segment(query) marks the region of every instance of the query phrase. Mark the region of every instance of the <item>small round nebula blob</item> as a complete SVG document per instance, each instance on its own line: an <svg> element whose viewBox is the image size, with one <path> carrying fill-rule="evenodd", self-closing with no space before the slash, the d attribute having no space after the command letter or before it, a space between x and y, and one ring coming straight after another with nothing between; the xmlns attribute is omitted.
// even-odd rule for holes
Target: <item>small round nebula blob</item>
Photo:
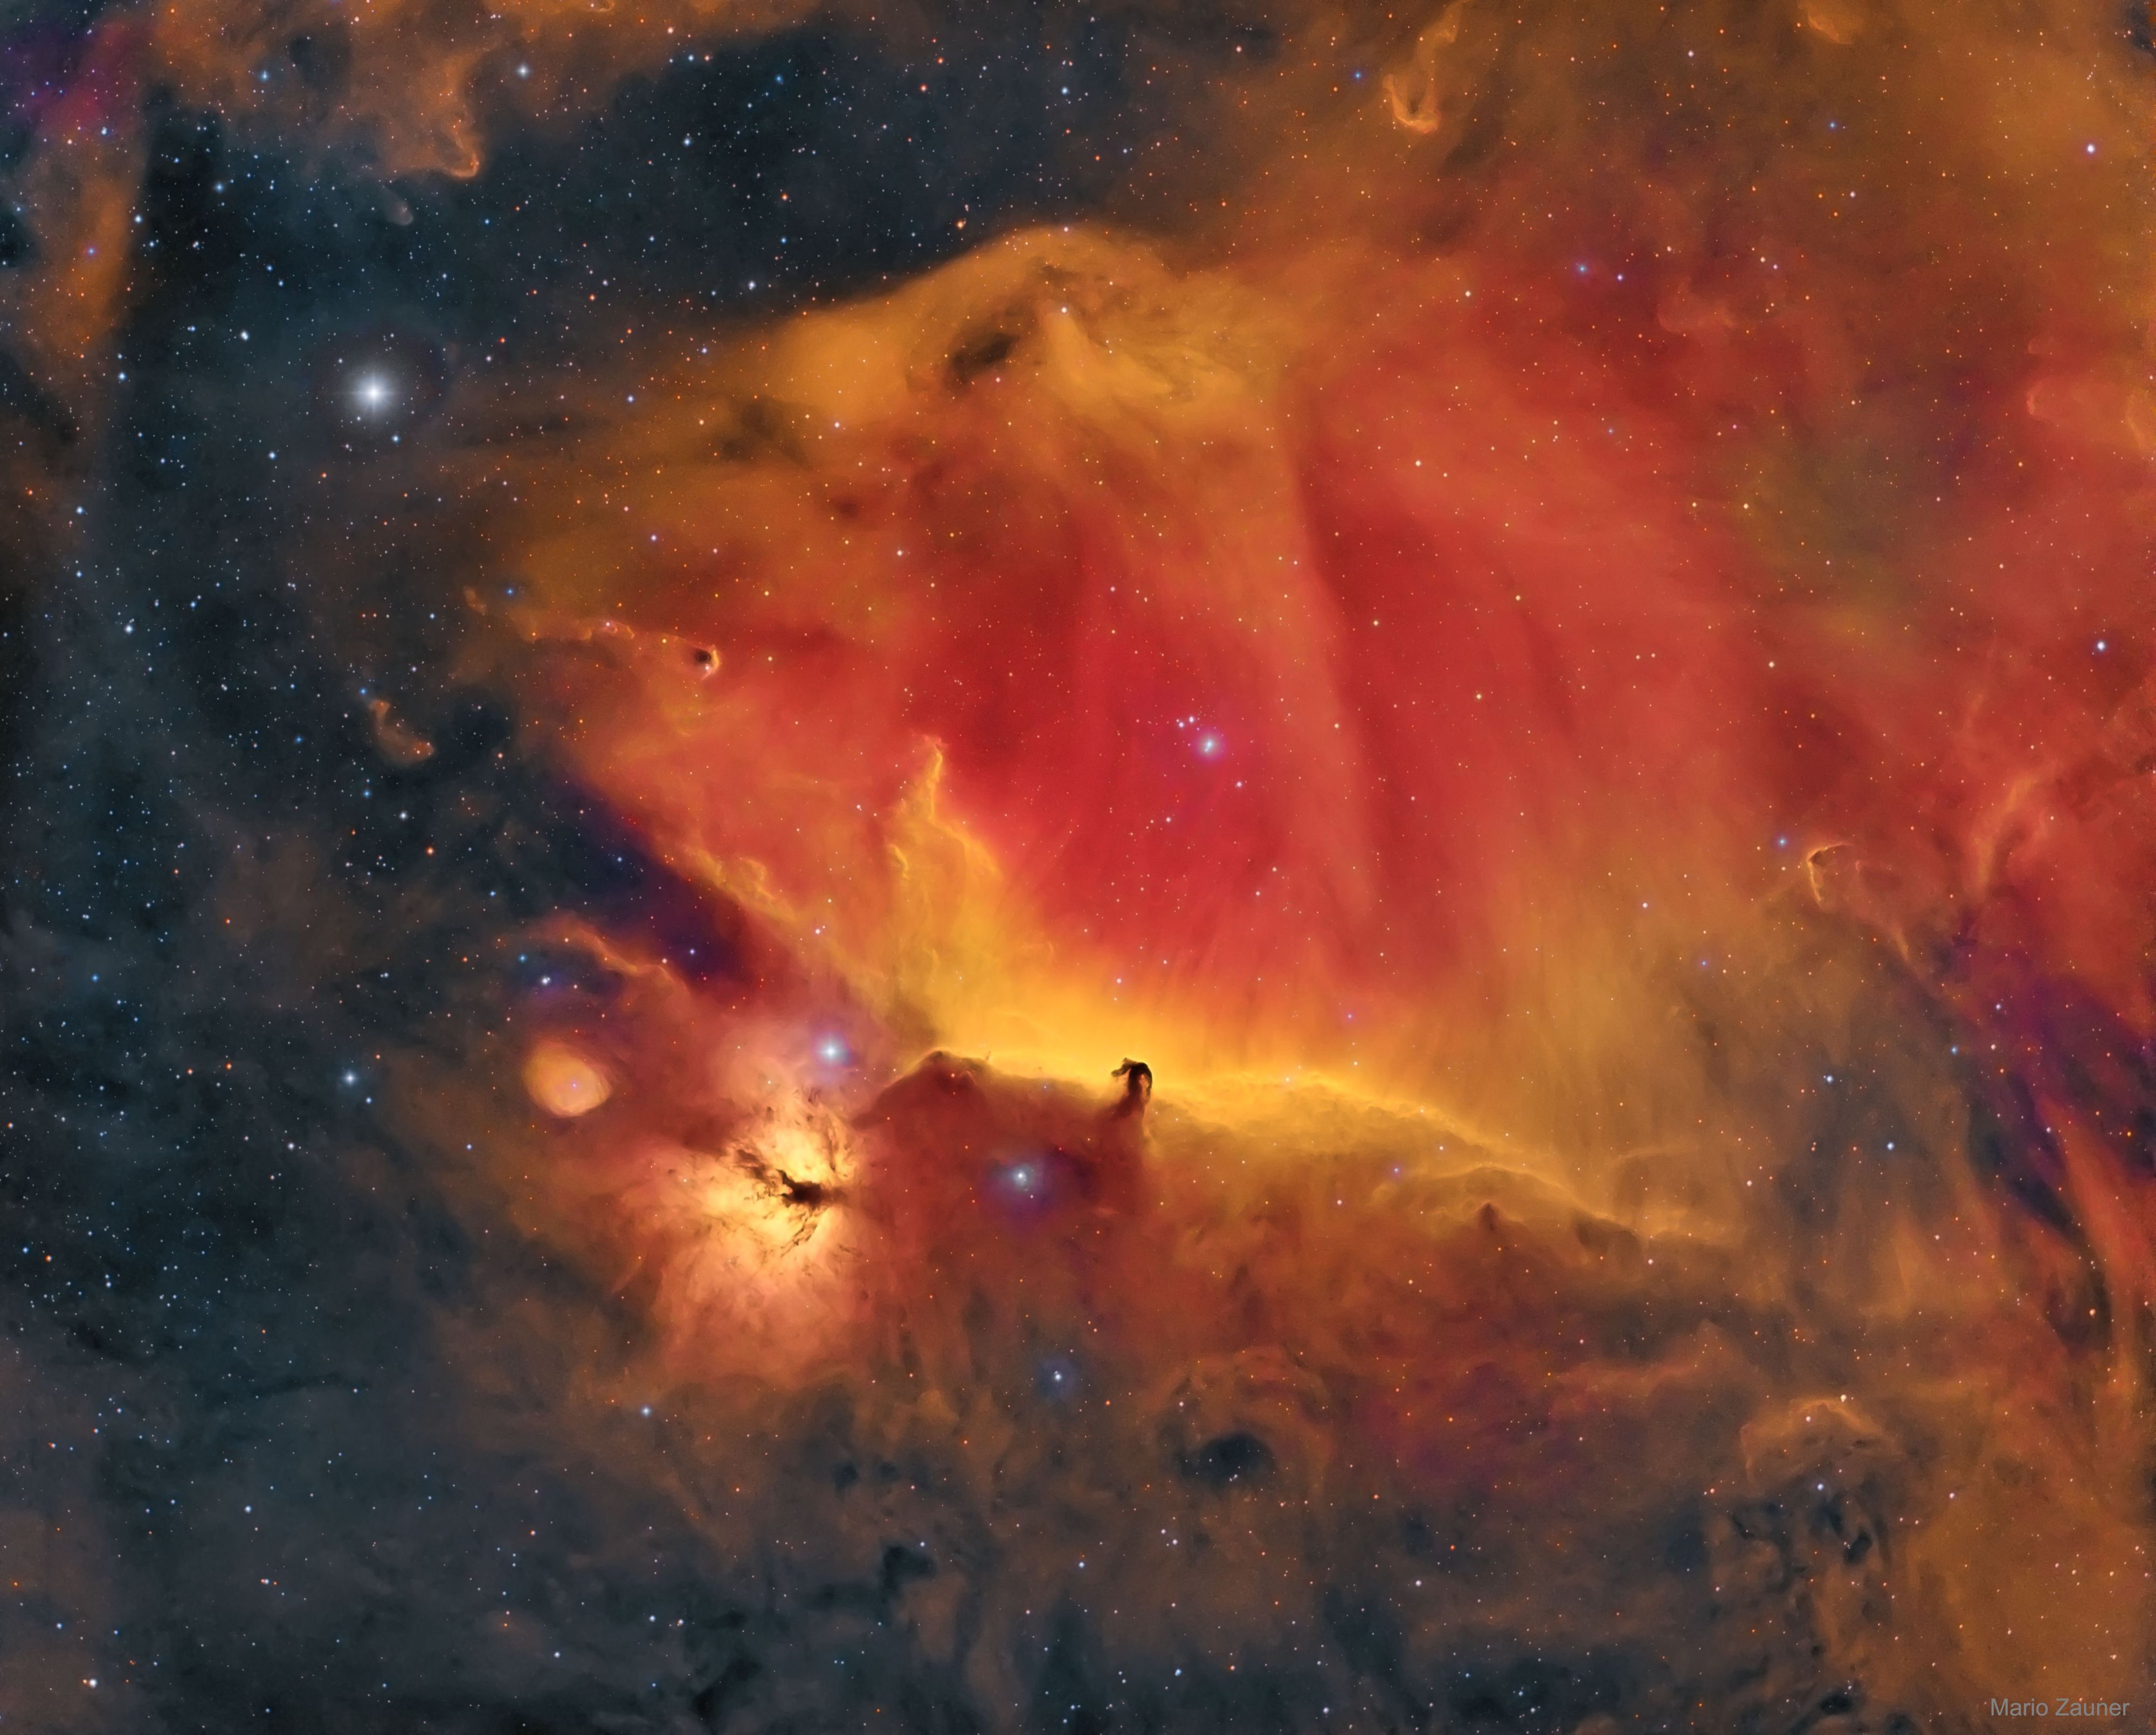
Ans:
<svg viewBox="0 0 2156 1735"><path fill-rule="evenodd" d="M549 1041L536 1045L525 1063L521 1076L529 1095L543 1111L559 1119L579 1117L608 1101L613 1088L605 1073L586 1057L563 1044Z"/></svg>

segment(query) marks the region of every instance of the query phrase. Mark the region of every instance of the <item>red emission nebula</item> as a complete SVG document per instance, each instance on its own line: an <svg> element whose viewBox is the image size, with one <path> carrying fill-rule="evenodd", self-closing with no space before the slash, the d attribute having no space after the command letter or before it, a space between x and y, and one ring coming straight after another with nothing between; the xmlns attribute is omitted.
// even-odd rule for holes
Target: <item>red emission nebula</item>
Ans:
<svg viewBox="0 0 2156 1735"><path fill-rule="evenodd" d="M1592 1650L1652 1633L1673 1682L1662 1726L1765 1727L1861 1677L1871 1727L1977 1727L1999 1682L2133 1699L2149 1664L2151 804L2148 83L2106 23L1921 8L1543 8L1524 21L1469 3L1424 23L1317 21L1216 116L1237 167L1224 193L994 237L911 284L739 331L635 321L599 372L475 407L455 483L493 509L479 658L531 694L535 744L672 869L682 908L660 923L562 931L603 982L523 1011L501 1062L537 1112L490 1136L514 1208L635 1297L674 1380L753 1408L835 1387L869 1430L972 1490L985 1551L942 1644L990 1707L1019 1697L1001 1635L1063 1596L1092 1599L1110 1653L1245 1660L1322 1630L1342 1574L1378 1588L1407 1676L1508 1623ZM1055 1387L1081 1416L1050 1451L1024 1418Z"/></svg>
<svg viewBox="0 0 2156 1735"><path fill-rule="evenodd" d="M657 873L613 906L536 919L501 950L546 957L475 1056L386 1059L400 1123L448 1151L458 1209L581 1273L631 1362L603 1375L566 1339L556 1429L601 1454L630 1409L664 1403L680 1439L649 1477L681 1531L729 1556L885 1575L876 1614L983 1728L1045 1727L1045 1655L1125 1683L1084 1727L1979 1731L1995 1696L2149 1702L2155 1450L2156 430L2150 165L2156 64L2117 7L1892 0L1455 4L1270 11L1266 50L1152 68L1177 118L1081 216L965 229L933 267L762 317L611 286L557 365L451 369L434 433L382 458L366 509L439 498L429 605L462 612L459 678L504 697L512 744ZM249 126L372 134L400 172L472 175L503 97L470 95L511 27L398 26L400 55L447 31L425 78L367 59L335 119L283 113L233 81L234 26L172 8L129 52ZM531 9L550 91L658 65L666 39ZM884 1700L793 1699L779 1670L708 1727L893 1727ZM932 20L851 22L932 57ZM321 618L363 647L379 620L324 600ZM680 6L648 28L715 28L716 9ZM428 752L381 713L385 754Z"/></svg>

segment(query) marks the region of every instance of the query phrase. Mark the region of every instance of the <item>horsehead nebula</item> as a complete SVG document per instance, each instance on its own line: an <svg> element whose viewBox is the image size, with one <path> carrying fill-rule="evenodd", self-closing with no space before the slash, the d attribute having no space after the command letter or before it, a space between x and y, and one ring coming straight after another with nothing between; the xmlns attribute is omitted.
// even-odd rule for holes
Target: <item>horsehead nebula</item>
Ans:
<svg viewBox="0 0 2156 1735"><path fill-rule="evenodd" d="M968 9L256 8L223 1L13 24L0 411L10 420L6 1149L17 1422L0 1717L33 1729L1981 1731L2055 1716L2130 1729L2151 1714L2156 1347L2156 857L2149 28L2114 7L1832 3Z"/></svg>

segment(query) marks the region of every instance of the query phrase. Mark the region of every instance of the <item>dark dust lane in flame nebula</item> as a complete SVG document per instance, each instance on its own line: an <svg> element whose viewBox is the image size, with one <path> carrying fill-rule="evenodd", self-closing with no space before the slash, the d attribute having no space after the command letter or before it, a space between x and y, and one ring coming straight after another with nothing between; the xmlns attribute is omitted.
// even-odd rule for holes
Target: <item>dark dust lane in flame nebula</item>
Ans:
<svg viewBox="0 0 2156 1735"><path fill-rule="evenodd" d="M29 1727L937 1729L1972 1730L2015 1726L1992 1702L2149 1699L2156 698L2151 674L2150 57L2142 23L2092 8L1458 4L1414 15L1150 8L973 18L389 11L305 32L229 7L58 28L14 167L29 223L9 294L18 636L8 1153L18 1387L6 1714Z"/></svg>

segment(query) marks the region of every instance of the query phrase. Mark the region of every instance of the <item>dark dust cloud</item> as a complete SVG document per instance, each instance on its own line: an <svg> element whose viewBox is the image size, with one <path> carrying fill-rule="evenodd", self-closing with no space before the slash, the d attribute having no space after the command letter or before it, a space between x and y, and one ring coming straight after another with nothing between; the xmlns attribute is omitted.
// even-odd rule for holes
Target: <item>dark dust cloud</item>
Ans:
<svg viewBox="0 0 2156 1735"><path fill-rule="evenodd" d="M1865 0L966 6L182 0L136 6L0 8L0 1731L588 1732L1938 1732L2147 1726L2156 1708L2156 51L2140 7Z"/></svg>

